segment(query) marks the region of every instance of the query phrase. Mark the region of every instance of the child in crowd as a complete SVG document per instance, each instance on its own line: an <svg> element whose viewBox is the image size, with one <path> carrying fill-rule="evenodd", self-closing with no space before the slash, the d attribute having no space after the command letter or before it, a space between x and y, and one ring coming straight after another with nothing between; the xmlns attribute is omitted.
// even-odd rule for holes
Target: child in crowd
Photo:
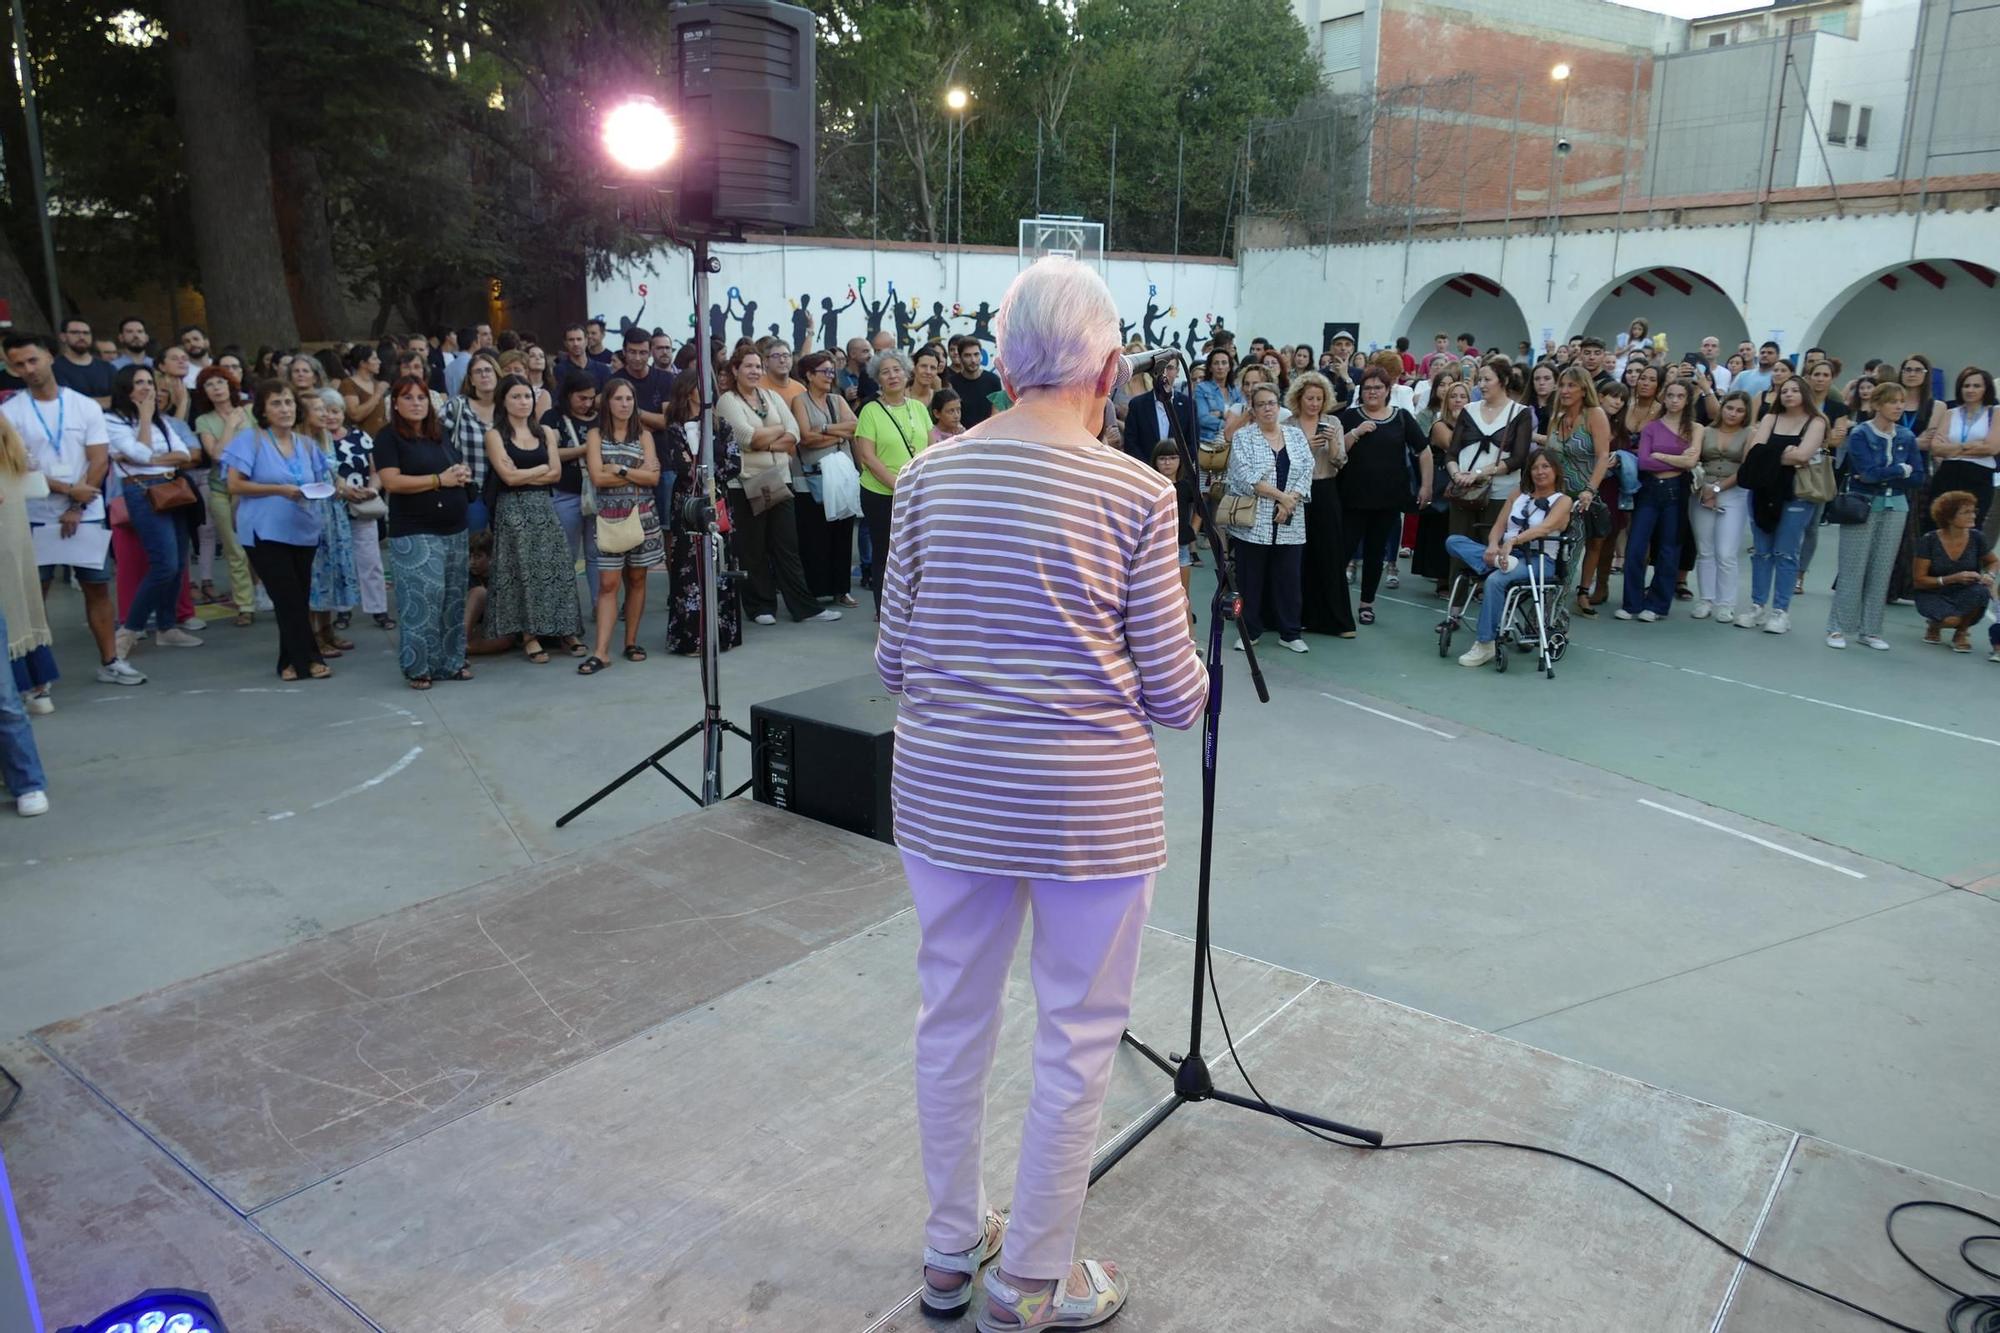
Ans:
<svg viewBox="0 0 2000 1333"><path fill-rule="evenodd" d="M933 424L929 442L934 445L963 433L963 403L959 394L951 389L940 389L933 394L928 404L928 408Z"/></svg>
<svg viewBox="0 0 2000 1333"><path fill-rule="evenodd" d="M1177 443L1166 439L1155 446L1152 457L1153 467L1174 485L1177 505L1178 533L1177 537L1179 570L1184 593L1190 589L1195 546L1199 527L1199 517L1194 513L1195 485L1193 477L1181 475L1181 458ZM1196 617L1190 610L1190 624Z"/></svg>

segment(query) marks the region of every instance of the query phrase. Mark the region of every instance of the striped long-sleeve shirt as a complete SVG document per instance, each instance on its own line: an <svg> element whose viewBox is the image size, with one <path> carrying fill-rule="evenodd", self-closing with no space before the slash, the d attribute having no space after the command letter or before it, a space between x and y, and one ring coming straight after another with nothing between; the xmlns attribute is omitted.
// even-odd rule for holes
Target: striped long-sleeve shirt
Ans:
<svg viewBox="0 0 2000 1333"><path fill-rule="evenodd" d="M1208 678L1188 632L1187 606L1177 567L1176 495L1166 478L1107 446L1067 447L985 438L963 438L926 449L898 477L876 658L885 687L901 696L892 787L896 840L905 849L948 868L1063 881L1157 872L1166 861L1162 779L1149 724L1192 726L1206 701Z"/></svg>

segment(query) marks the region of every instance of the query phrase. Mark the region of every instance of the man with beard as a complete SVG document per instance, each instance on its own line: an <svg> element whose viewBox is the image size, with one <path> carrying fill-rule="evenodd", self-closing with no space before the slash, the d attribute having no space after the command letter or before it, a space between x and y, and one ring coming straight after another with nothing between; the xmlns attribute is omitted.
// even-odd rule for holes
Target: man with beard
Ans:
<svg viewBox="0 0 2000 1333"><path fill-rule="evenodd" d="M99 408L108 408L115 371L112 365L96 356L90 323L78 316L65 321L61 337L61 352L54 362L53 373L58 384L92 399Z"/></svg>

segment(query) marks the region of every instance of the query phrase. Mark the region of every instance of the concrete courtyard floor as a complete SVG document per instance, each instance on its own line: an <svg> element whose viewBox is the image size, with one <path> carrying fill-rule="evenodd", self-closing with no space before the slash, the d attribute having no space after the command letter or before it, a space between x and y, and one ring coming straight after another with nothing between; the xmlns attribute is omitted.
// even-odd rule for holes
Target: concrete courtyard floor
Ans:
<svg viewBox="0 0 2000 1333"><path fill-rule="evenodd" d="M1828 652L1816 631L1828 602L1823 582L1794 604L1798 631L1780 639L1675 617L1659 625L1585 621L1556 678L1464 670L1436 655L1434 602L1408 588L1384 595L1379 623L1352 643L1313 638L1311 655L1267 654L1273 706L1258 706L1239 655L1230 654L1215 876L1216 943L1950 1178L2000 1192L2000 1167L1978 1108L2000 1101L2000 1038L1989 978L2000 935L2000 856L1992 776L2000 759L2000 666L1922 646L1910 611L1891 609L1892 653ZM74 594L51 607L65 668L56 715L35 720L56 809L39 821L0 820L0 1038L56 1021L687 813L693 806L650 774L561 832L554 817L699 715L696 665L661 654L663 581L643 638L655 656L582 680L566 660L480 659L477 681L412 693L396 675L392 638L360 619L333 681L283 686L272 673L273 630L213 625L201 650L142 649L151 684L128 690L89 683ZM837 625L759 627L723 664L726 711L747 724L750 703L870 670L872 629L865 609ZM1174 932L1192 928L1200 750L1192 733L1163 735L1173 847L1153 921ZM747 749L736 745L731 775L747 776Z"/></svg>

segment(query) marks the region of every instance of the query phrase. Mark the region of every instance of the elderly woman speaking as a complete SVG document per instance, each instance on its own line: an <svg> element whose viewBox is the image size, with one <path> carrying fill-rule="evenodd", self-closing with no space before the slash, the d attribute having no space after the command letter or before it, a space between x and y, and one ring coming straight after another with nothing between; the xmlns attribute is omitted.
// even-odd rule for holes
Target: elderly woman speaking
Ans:
<svg viewBox="0 0 2000 1333"><path fill-rule="evenodd" d="M898 478L877 651L880 678L901 699L892 790L896 834L921 929L915 1069L922 1156L929 1194L923 1303L949 1315L971 1303L971 1279L993 1257L980 1333L1097 1326L1121 1308L1126 1291L1112 1264L1072 1259L1103 1098L1132 997L1142 929L1165 854L1162 779L1149 724L1187 729L1203 707L1208 683L1187 631L1187 603L1178 575L1176 494L1167 479L1097 440L1107 395L1123 377L1116 305L1096 273L1073 260L1046 257L1015 278L995 319L998 371L1014 406L909 461ZM986 1207L981 1157L985 1096L1011 960L1030 904L1035 918L1031 961L1038 1005L1034 1076L1008 1225Z"/></svg>

